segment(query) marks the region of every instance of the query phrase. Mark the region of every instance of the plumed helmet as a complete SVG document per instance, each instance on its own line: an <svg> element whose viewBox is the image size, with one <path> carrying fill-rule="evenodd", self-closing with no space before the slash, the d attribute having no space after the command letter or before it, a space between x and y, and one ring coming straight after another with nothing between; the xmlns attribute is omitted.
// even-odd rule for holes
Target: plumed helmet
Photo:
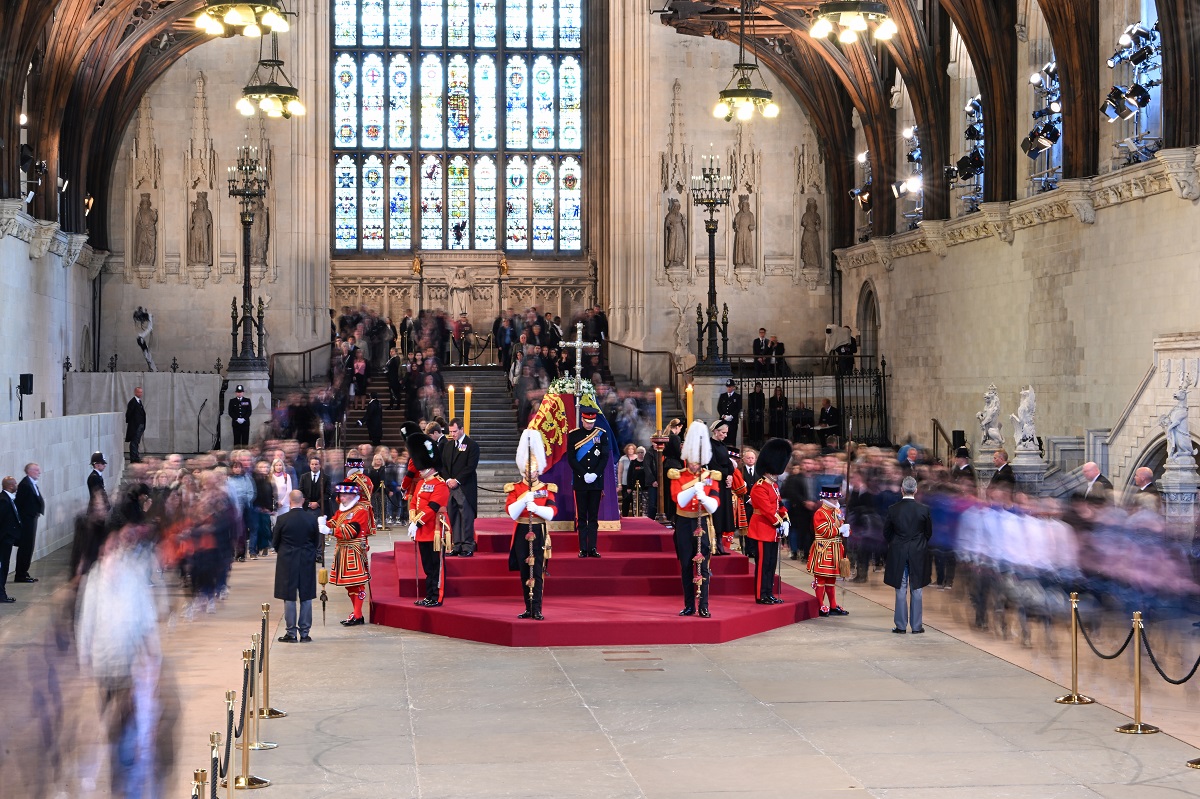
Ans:
<svg viewBox="0 0 1200 799"><path fill-rule="evenodd" d="M685 461L705 465L712 460L712 448L708 429L702 421L696 420L688 427L683 444L681 454Z"/></svg>
<svg viewBox="0 0 1200 799"><path fill-rule="evenodd" d="M764 474L779 475L785 472L790 462L792 455L792 447L790 442L782 438L772 438L765 443L760 450L756 464L756 471Z"/></svg>
<svg viewBox="0 0 1200 799"><path fill-rule="evenodd" d="M427 435L418 433L407 438L406 443L411 460L418 472L437 466L436 446L432 439Z"/></svg>
<svg viewBox="0 0 1200 799"><path fill-rule="evenodd" d="M515 461L518 470L524 475L529 468L531 457L533 461L532 471L538 476L545 470L547 461L545 444L543 436L540 431L528 428L523 430L517 447Z"/></svg>

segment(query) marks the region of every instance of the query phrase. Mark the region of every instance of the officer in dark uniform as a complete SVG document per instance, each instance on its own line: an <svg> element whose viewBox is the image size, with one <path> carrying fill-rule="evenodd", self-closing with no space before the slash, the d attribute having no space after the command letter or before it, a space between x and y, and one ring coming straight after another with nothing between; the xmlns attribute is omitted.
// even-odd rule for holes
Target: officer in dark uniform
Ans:
<svg viewBox="0 0 1200 799"><path fill-rule="evenodd" d="M573 484L579 540L579 557L601 557L597 550L598 514L604 483L605 469L609 468L611 448L607 435L603 429L596 426L597 411L592 408L585 408L580 412L581 426L568 433L567 455L573 474Z"/></svg>
<svg viewBox="0 0 1200 799"><path fill-rule="evenodd" d="M249 442L250 423L249 422L252 411L252 402L243 396L243 386L239 384L235 390L235 397L229 400L228 413L231 420L234 446L246 446Z"/></svg>
<svg viewBox="0 0 1200 799"><path fill-rule="evenodd" d="M727 379L726 384L726 391L720 395L717 405L717 409L720 419L725 421L728 426L728 437L729 445L736 448L738 428L743 404L741 395L736 390L735 380ZM727 470L724 474L728 475Z"/></svg>

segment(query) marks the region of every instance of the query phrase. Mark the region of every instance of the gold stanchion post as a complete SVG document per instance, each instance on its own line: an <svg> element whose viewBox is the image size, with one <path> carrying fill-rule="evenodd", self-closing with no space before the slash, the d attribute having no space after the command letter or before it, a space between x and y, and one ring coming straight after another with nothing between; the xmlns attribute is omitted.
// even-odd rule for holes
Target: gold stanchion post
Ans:
<svg viewBox="0 0 1200 799"><path fill-rule="evenodd" d="M1152 725L1141 723L1141 659L1142 643L1141 639L1142 619L1142 612L1133 612L1133 643L1135 647L1134 660L1134 722L1116 728L1117 732L1132 734L1151 734L1160 732L1160 729Z"/></svg>
<svg viewBox="0 0 1200 799"><path fill-rule="evenodd" d="M233 789L228 774L223 779L221 776L222 762L221 764L221 743L222 733L213 731L210 735L210 757L218 763L216 770L212 776L212 780L221 787L226 788L226 795L227 799L231 799ZM230 691L226 691L227 702L229 702L229 696L235 692Z"/></svg>
<svg viewBox="0 0 1200 799"><path fill-rule="evenodd" d="M1078 593L1073 591L1070 595L1072 616L1071 623L1071 668L1072 672L1070 693L1055 699L1055 703L1070 705L1084 705L1094 703L1095 699L1078 693L1078 642L1079 638Z"/></svg>
<svg viewBox="0 0 1200 799"><path fill-rule="evenodd" d="M250 750L255 747L249 742L251 725L257 716L251 705L252 714L244 719L240 746L242 753L242 763L241 774L235 777L232 782L235 789L240 790L263 788L271 785L270 781L249 774L250 762ZM245 697L249 701L253 701L253 688L255 677L253 670L254 649L245 649L243 653L244 668L252 671L247 682L251 696Z"/></svg>
<svg viewBox="0 0 1200 799"><path fill-rule="evenodd" d="M256 664L250 676L249 689L250 703L248 725L251 731L249 748L257 750L277 749L278 743L262 741L259 735L259 720L262 716L261 706L262 690L261 686L262 672L258 669ZM251 635L253 651L259 653L259 657L263 657L261 647L265 648L265 644L261 641L259 632Z"/></svg>
<svg viewBox="0 0 1200 799"><path fill-rule="evenodd" d="M194 773L192 786L193 790L193 796L199 799L207 799L205 789L207 786L207 777L208 773L207 769L196 769Z"/></svg>
<svg viewBox="0 0 1200 799"><path fill-rule="evenodd" d="M271 707L269 697L269 687L270 677L269 673L270 651L269 639L272 634L270 623L270 603L261 603L261 609L268 637L262 643L262 656L263 660L262 675L262 707L260 713L260 719L273 719L286 717L288 713Z"/></svg>

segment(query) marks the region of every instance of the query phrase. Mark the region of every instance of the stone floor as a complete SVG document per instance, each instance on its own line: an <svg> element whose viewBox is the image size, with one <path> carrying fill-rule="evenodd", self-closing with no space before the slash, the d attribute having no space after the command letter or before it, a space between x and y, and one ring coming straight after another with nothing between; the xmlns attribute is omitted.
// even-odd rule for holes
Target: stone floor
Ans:
<svg viewBox="0 0 1200 799"><path fill-rule="evenodd" d="M277 750L252 753L251 773L274 781L263 796L371 798L378 797L654 797L738 797L938 799L942 797L1112 797L1120 799L1200 796L1200 773L1183 765L1200 752L1171 735L1127 736L1112 731L1128 718L1102 705L1066 708L1051 701L1064 689L1030 671L938 630L932 608L926 636L890 635L891 610L871 598L891 599L876 587L844 596L849 618L816 620L719 646L533 649L508 649L371 626L346 630L336 623L349 610L345 594L331 594L328 625L322 626L318 604L312 645L272 645L271 703L289 717L262 723L260 738L279 743ZM230 599L189 623L176 615L163 631L182 714L174 730L179 744L170 796L187 796L192 769L207 765L209 731L224 729L223 691L241 686L241 650L259 626L258 602L270 601L273 559L236 565ZM37 650L61 587L62 557L56 555L34 566L43 582L11 589L23 601L0 609L0 670ZM3 778L40 755L34 739L15 735L7 721L0 789L5 798L56 794L22 792L22 782ZM22 707L20 684L8 679L0 690L0 708ZM87 795L65 776L58 786L62 796L106 796L103 788ZM798 586L807 582L803 573L786 567L785 578ZM1000 654L1021 648L991 641Z"/></svg>

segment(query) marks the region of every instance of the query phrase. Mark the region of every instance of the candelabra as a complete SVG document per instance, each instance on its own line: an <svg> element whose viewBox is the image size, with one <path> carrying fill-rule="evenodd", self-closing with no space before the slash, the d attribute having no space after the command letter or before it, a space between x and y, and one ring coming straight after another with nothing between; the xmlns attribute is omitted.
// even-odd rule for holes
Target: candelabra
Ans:
<svg viewBox="0 0 1200 799"><path fill-rule="evenodd" d="M718 309L716 287L716 246L715 239L718 228L717 209L729 205L732 188L732 177L721 173L719 156L707 155L702 157L702 167L699 175L691 177L691 192L693 205L707 209L708 218L703 221L708 237L708 275L709 279L707 320L706 325L707 350L704 358L698 357L697 368L710 373L729 370L728 364L721 360L718 344Z"/></svg>
<svg viewBox="0 0 1200 799"><path fill-rule="evenodd" d="M258 147L243 144L238 150L237 164L228 168L229 196L239 198L241 208L240 219L243 230L243 286L241 326L242 330L241 352L228 364L232 371L266 371L266 361L260 343L260 351L256 357L253 346L254 310L251 299L251 271L250 267L251 231L255 216L255 200L266 195L268 184L265 170L260 163ZM260 318L259 327L263 324Z"/></svg>

